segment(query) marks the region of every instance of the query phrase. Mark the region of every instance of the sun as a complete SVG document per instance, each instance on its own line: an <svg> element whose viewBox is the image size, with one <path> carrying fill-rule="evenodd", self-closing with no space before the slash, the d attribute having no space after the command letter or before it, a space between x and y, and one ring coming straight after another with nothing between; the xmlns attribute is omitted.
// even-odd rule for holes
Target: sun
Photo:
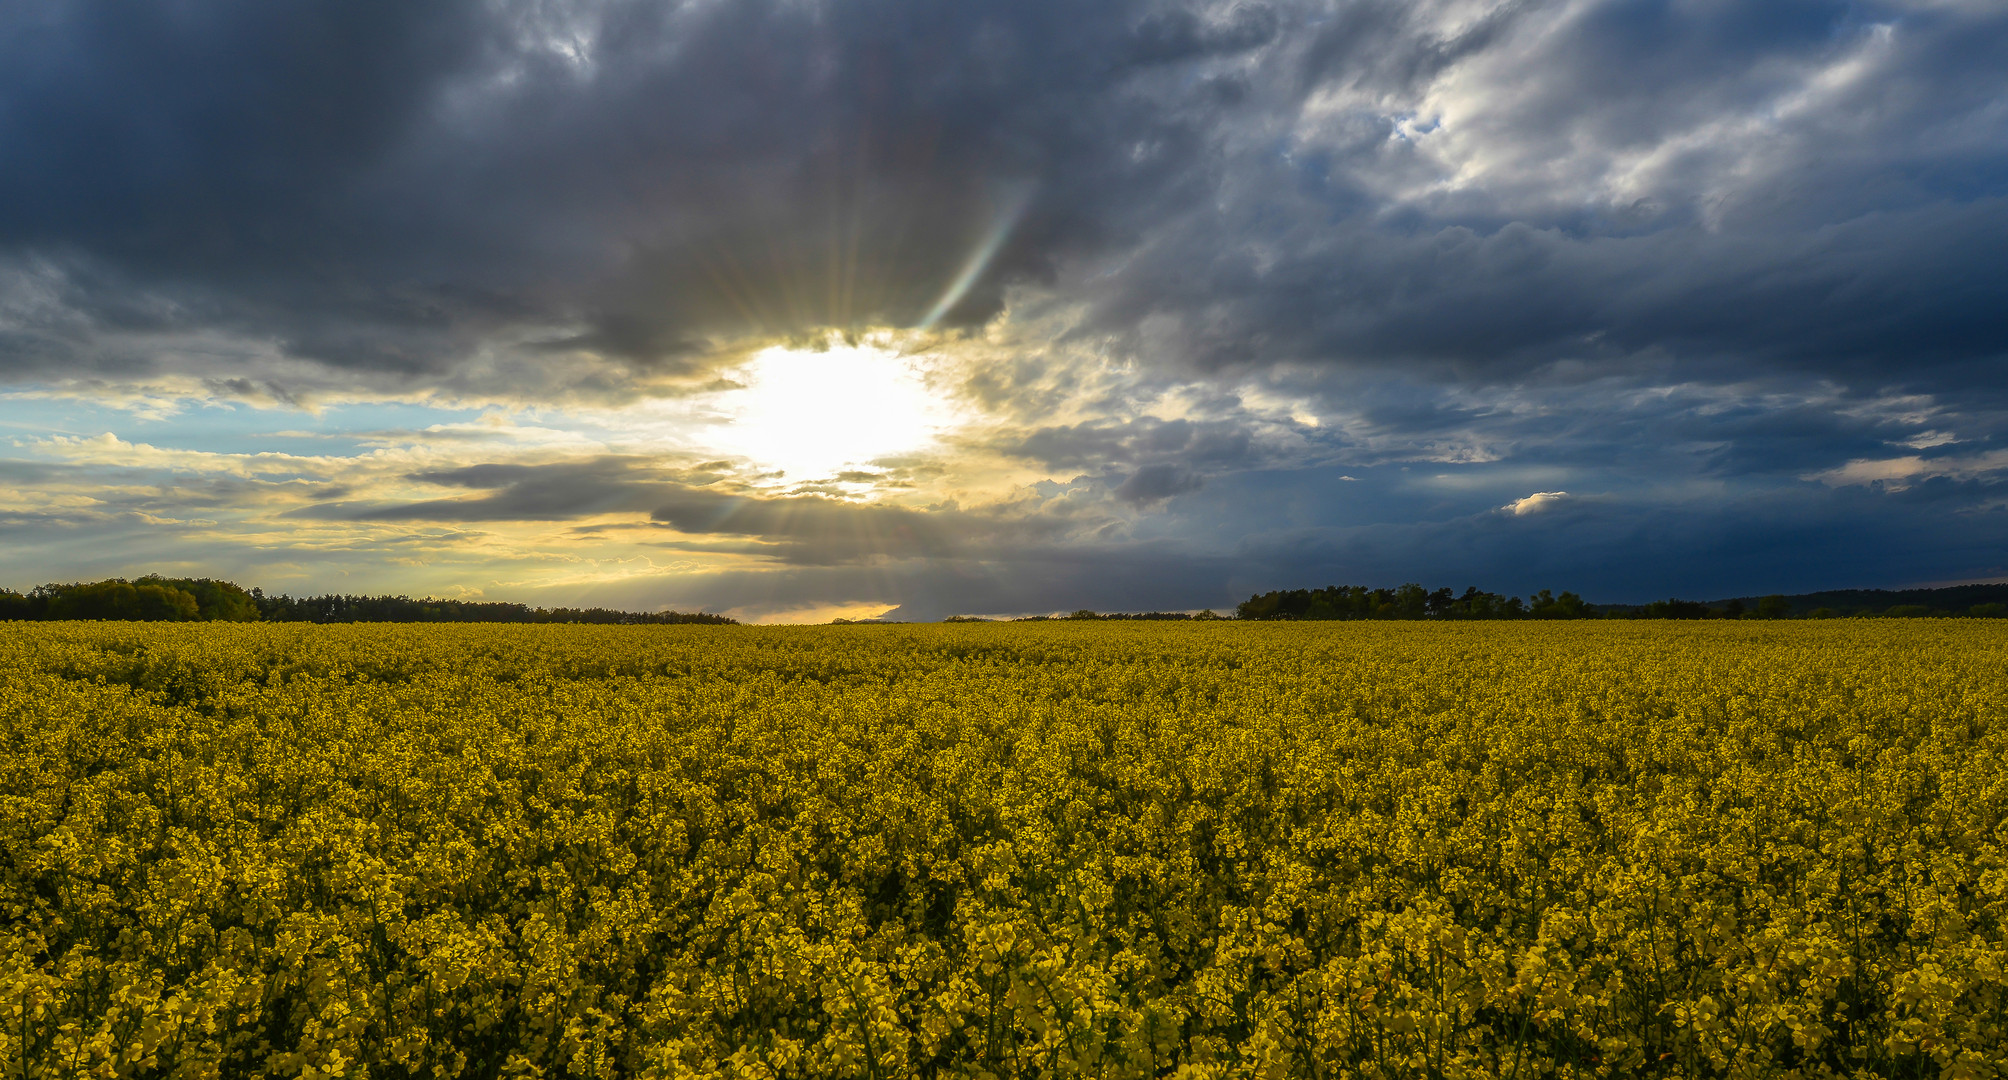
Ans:
<svg viewBox="0 0 2008 1080"><path fill-rule="evenodd" d="M767 348L730 376L743 388L727 392L720 404L725 422L714 432L721 448L781 473L790 483L829 479L846 470L866 468L879 458L924 449L951 420L950 409L927 388L923 371L909 358L868 344L835 344L823 349Z"/></svg>

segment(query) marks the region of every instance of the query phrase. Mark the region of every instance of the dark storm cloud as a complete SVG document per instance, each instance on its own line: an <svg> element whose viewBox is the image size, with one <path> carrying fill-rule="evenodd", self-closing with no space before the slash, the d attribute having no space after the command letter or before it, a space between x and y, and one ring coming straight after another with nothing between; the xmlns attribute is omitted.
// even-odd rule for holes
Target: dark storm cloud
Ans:
<svg viewBox="0 0 2008 1080"><path fill-rule="evenodd" d="M1771 230L1730 237L1689 225L1647 235L1586 238L1515 222L1487 235L1460 225L1421 237L1393 237L1370 227L1340 226L1290 262L1258 271L1249 255L1203 256L1228 238L1204 234L1165 254L1161 275L1139 266L1121 287L1134 293L1109 306L1121 330L1158 311L1177 319L1177 332L1138 340L1205 369L1320 358L1362 362L1436 362L1444 379L1517 379L1558 359L1624 365L1657 351L1685 359L1702 377L1733 377L1753 363L1859 380L1956 387L1977 375L1970 362L2008 355L2008 277L1986 271L2008 231L2008 199L1996 199L1878 214L1799 233Z"/></svg>
<svg viewBox="0 0 2008 1080"><path fill-rule="evenodd" d="M1945 400L1851 392L1829 382L1769 376L1761 368L1746 371L1747 378L1714 383L1650 368L1636 374L1614 375L1570 383L1557 376L1536 388L1480 386L1453 397L1413 383L1324 383L1307 379L1278 386L1311 399L1316 408L1347 412L1347 431L1310 437L1330 443L1325 456L1355 465L1506 458L1521 466L1619 468L1646 482L1698 477L1784 482L1852 459L1886 457L1945 442L1948 452L2008 439L2008 410L1982 389Z"/></svg>
<svg viewBox="0 0 2008 1080"><path fill-rule="evenodd" d="M460 362L501 351L534 366L586 352L623 366L599 380L692 369L722 337L920 318L1022 199L1030 206L950 321L995 314L1007 281L1061 283L1145 362L1214 368L1284 360L1433 361L1513 373L1561 356L1610 361L1660 349L1701 362L1787 363L1886 379L2000 355L2008 344L2008 279L1990 271L2008 225L2008 143L1999 132L2008 13L1984 4L1921 6L1805 0L1771 4L1501 4L1473 19L1459 6L1376 2L850 3L209 3L169 6L24 2L0 17L0 257L11 257L14 303L0 307L0 360L19 377L74 365L126 371L200 363L284 394L225 340L420 386ZM165 332L213 339L172 356L112 339Z"/></svg>
<svg viewBox="0 0 2008 1080"><path fill-rule="evenodd" d="M1539 588L1570 589L1605 602L1642 602L1671 595L1711 599L1741 594L1812 591L1851 581L1885 583L2008 579L2008 512L2001 508L1942 517L1891 513L1884 497L1867 491L1753 492L1718 501L1692 501L1671 505L1624 498L1561 500L1524 517L1497 511L1433 521L1276 530L1249 537L1235 552L1235 585L1251 592L1290 585L1416 581L1459 588L1469 583L1524 595ZM1939 579L1920 571L1928 565L1950 571ZM1613 549L1628 553L1622 561L1608 557Z"/></svg>
<svg viewBox="0 0 2008 1080"><path fill-rule="evenodd" d="M1231 184L1214 214L1184 216L1160 231L1117 273L1081 283L1096 296L1095 323L1154 357L1214 369L1292 360L1434 364L1445 379L1517 379L1557 358L1629 365L1643 356L1675 357L1712 376L1754 364L1954 388L1975 382L1974 361L1998 362L2008 346L2008 283L1988 269L2008 228L2008 144L1998 124L2008 82L1982 55L2008 48L2008 11L1984 4L1914 11L1854 4L1709 5L1591 4L1572 17L1556 5L1509 5L1450 36L1431 36L1385 8L1350 6L1306 54L1334 104L1266 145L1248 141L1223 174Z"/></svg>
<svg viewBox="0 0 2008 1080"><path fill-rule="evenodd" d="M1008 608L1006 582L1062 605L1147 599L1144 581L1285 586L1306 575L1385 582L1430 559L1481 576L1526 567L1630 566L1608 588L1743 574L1775 550L1775 572L1882 573L1872 584L1990 572L2008 427L2008 132L2008 8L1981 0L1778 0L1774 2L1255 0L839 0L190 3L23 0L0 13L0 383L71 382L110 398L163 375L217 396L296 407L324 393L613 404L702 382L738 340L888 323L995 324L996 353L961 385L997 422L959 448L1078 478L1034 509L933 511L736 491L637 458L478 467L408 476L441 494L400 503L328 497L293 514L322 521L559 522L623 513L790 564L785 582L825 598L924 595L911 610ZM1468 498L1374 472L1455 467L1484 473ZM1573 497L1541 513L1502 518L1491 508L1566 485ZM205 508L248 495L190 483L173 494ZM868 582L853 573L872 554L912 563ZM1153 419L1148 402L1174 388L1186 419ZM1097 363L1126 374L1112 390L1082 373ZM18 486L67 482L14 463Z"/></svg>
<svg viewBox="0 0 2008 1080"><path fill-rule="evenodd" d="M586 350L645 367L677 367L715 335L919 319L1013 204L1030 195L1036 208L950 320L994 313L1005 277L1044 274L1056 256L1133 236L1149 214L1137 195L1190 185L1216 115L1192 110L1180 82L1192 66L1259 47L1275 33L1278 16L1256 4L1212 14L1140 4L1000 4L315 3L278 5L220 2L136 9L109 3L15 5L0 17L0 243L40 285L41 306L10 321L7 360L17 373L53 362L145 363L92 349L107 332L213 331L272 341L288 353L376 374L415 377L512 339L529 354Z"/></svg>
<svg viewBox="0 0 2008 1080"><path fill-rule="evenodd" d="M1112 464L1179 462L1217 468L1246 467L1261 461L1262 449L1246 421L1238 420L1166 420L1146 417L1125 421L1098 421L1039 428L991 441L987 448L1015 457L1031 460L1055 470L1084 470Z"/></svg>

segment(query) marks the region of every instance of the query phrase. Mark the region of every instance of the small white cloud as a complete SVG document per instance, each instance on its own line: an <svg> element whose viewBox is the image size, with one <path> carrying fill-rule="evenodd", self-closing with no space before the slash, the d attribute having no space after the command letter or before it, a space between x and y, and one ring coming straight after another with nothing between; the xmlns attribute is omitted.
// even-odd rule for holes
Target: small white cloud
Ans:
<svg viewBox="0 0 2008 1080"><path fill-rule="evenodd" d="M1926 459L1918 454L1887 459L1855 459L1840 467L1807 475L1802 478L1834 487L1881 483L1886 491L1902 491L1912 482L1938 477L1960 480L1996 480L2003 471L2008 471L2008 450L1999 450L1977 455Z"/></svg>
<svg viewBox="0 0 2008 1080"><path fill-rule="evenodd" d="M1907 480L1924 472L1928 467L1924 459L1915 455L1883 460L1855 459L1840 467L1809 475L1805 479L1816 480L1831 486L1864 485L1879 482L1887 483Z"/></svg>
<svg viewBox="0 0 2008 1080"><path fill-rule="evenodd" d="M1545 510L1551 505L1572 498L1566 491L1536 492L1528 496L1502 506L1500 510L1518 516L1523 516Z"/></svg>

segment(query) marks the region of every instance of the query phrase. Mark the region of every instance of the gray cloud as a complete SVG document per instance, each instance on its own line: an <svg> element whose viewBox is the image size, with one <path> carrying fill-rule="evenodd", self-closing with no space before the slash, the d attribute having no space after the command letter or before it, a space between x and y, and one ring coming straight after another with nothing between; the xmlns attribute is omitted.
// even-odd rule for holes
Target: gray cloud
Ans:
<svg viewBox="0 0 2008 1080"><path fill-rule="evenodd" d="M1032 461L1054 470L1087 470L1113 465L1175 461L1189 465L1216 468L1246 467L1263 461L1265 450L1246 418L1238 416L1214 420L1162 419L1147 416L1125 420L1104 420L1065 426L1052 426L1014 432L986 444L986 448Z"/></svg>
<svg viewBox="0 0 2008 1080"><path fill-rule="evenodd" d="M1057 542L1110 523L1105 502L1097 515L1091 487L1086 515L1073 497L1082 492L1056 485L1050 496L970 510L949 506L925 509L804 494L753 491L729 484L706 485L707 475L666 468L648 459L604 457L542 464L486 464L412 474L410 480L480 492L469 496L417 501L317 502L282 512L287 519L324 522L477 523L576 521L610 515L646 515L647 521L682 534L758 541L644 541L658 548L758 556L786 564L833 565L872 559L984 557ZM1123 488L1115 496L1129 502L1157 500L1175 492ZM602 535L621 526L601 524L573 531L576 536ZM1182 478L1172 479L1175 490L1189 490Z"/></svg>
<svg viewBox="0 0 2008 1080"><path fill-rule="evenodd" d="M176 378L193 393L289 408L344 394L600 405L702 387L738 341L922 321L968 275L941 328L987 327L985 359L959 386L996 421L954 448L1081 480L989 509L921 509L745 491L633 453L419 471L439 495L395 501L367 483L288 489L291 521L418 528L626 516L699 537L674 550L760 556L787 569L771 587L902 599L931 612L966 594L1002 610L1012 581L1030 598L1196 580L1229 586L1416 575L1423 560L1508 578L1517 566L1634 566L1603 580L1618 591L1818 568L1853 585L1987 573L2002 500L1990 455L2008 438L2008 282L1997 266L2008 235L2008 9L1978 3L1824 0L1729 4L1303 0L653 3L636 0L128 4L35 2L0 8L0 385L129 397ZM4 527L42 538L97 527L109 552L131 521L240 507L271 489L248 481L183 479L146 493L133 471L104 467L93 501L8 504ZM0 475L23 493L85 483L67 466L4 462ZM1580 496L1502 528L1490 507L1556 489ZM1641 551L1676 569L1637 569Z"/></svg>
<svg viewBox="0 0 2008 1080"><path fill-rule="evenodd" d="M1197 476L1176 466L1167 464L1155 464L1142 467L1125 479L1113 490L1116 497L1133 505L1146 506L1161 502L1173 496L1197 490L1203 486L1203 481Z"/></svg>
<svg viewBox="0 0 2008 1080"><path fill-rule="evenodd" d="M281 9L223 2L142 13L96 3L15 7L0 21L0 148L19 165L0 180L0 251L15 251L40 303L6 325L16 372L60 361L109 369L162 363L119 353L119 335L206 332L385 379L418 379L501 346L529 358L590 352L642 370L680 370L719 336L920 318L1021 190L1036 190L1032 211L951 319L979 319L998 310L1002 280L1043 275L1066 253L1133 236L1148 217L1138 193L1180 187L1208 140L1206 115L1175 107L1186 69L1263 46L1279 22L1266 8L1166 12L1141 4L820 5L440 4L418 13L389 4L312 4Z"/></svg>
<svg viewBox="0 0 2008 1080"><path fill-rule="evenodd" d="M487 464L413 474L408 478L426 484L469 489L486 494L402 503L374 502L322 502L286 512L291 518L329 521L429 521L454 522L564 521L611 513L647 511L654 503L662 486L680 474L649 461L610 457L539 465Z"/></svg>
<svg viewBox="0 0 2008 1080"><path fill-rule="evenodd" d="M591 353L609 382L695 369L722 338L921 317L1027 184L1032 205L953 318L997 313L1006 283L1065 283L1145 361L1221 365L1321 359L1524 366L1556 358L1621 359L1658 348L1699 361L1793 362L1888 378L2003 352L2008 295L1988 260L2005 229L2008 152L1995 130L2008 17L1980 9L1802 1L1772 5L1499 5L1473 22L1440 4L899 3L668 5L633 3L262 6L224 1L137 13L106 3L16 5L0 24L0 147L15 164L0 181L0 251L13 256L0 359L19 375L78 365L108 372L189 364L259 386L260 349L411 386L499 349L531 368Z"/></svg>

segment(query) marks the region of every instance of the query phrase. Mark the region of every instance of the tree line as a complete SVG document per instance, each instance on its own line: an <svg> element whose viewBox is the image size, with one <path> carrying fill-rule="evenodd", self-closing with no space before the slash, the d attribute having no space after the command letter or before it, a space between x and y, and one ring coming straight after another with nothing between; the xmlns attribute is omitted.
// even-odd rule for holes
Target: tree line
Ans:
<svg viewBox="0 0 2008 1080"><path fill-rule="evenodd" d="M1461 595L1446 587L1431 591L1413 582L1392 589L1361 586L1330 586L1318 589L1278 590L1252 596L1237 607L1235 616L1244 620L1441 619L1572 618L1597 617L1602 614L1571 591L1556 595L1546 588L1528 599L1469 588Z"/></svg>
<svg viewBox="0 0 2008 1080"><path fill-rule="evenodd" d="M343 623L370 622L481 622L627 624L731 624L737 621L723 615L669 611L646 613L600 608L534 608L520 603L422 599L403 596L329 595L296 598L289 595L267 596L260 588L244 589L234 583L204 578L173 578L151 575L131 580L116 578L96 582L46 584L24 593L0 589L0 620L228 621Z"/></svg>
<svg viewBox="0 0 2008 1080"><path fill-rule="evenodd" d="M1762 619L1860 617L2008 617L2008 584L1959 586L1933 590L1856 591L1736 598L1712 603L1671 598L1640 605L1589 604L1573 591L1556 595L1545 589L1525 599L1469 588L1460 596L1447 587L1431 591L1411 582L1393 589L1347 586L1273 591L1252 596L1237 607L1236 617L1245 620L1450 619L1576 619L1583 618L1650 619ZM1890 599L1909 601L1880 606L1874 601Z"/></svg>
<svg viewBox="0 0 2008 1080"><path fill-rule="evenodd" d="M128 581L122 577L87 583L59 583L40 585L24 594L0 588L0 620L224 621L256 621L262 616L255 596L232 583L210 579L169 578L151 575Z"/></svg>
<svg viewBox="0 0 2008 1080"><path fill-rule="evenodd" d="M698 624L735 624L737 620L716 613L667 611L647 613L601 608L536 608L513 602L416 599L403 596L327 595L295 599L289 596L267 597L254 588L263 618L268 621L331 623L372 622L449 622L572 623L626 625Z"/></svg>
<svg viewBox="0 0 2008 1080"><path fill-rule="evenodd" d="M2008 617L2008 584L1957 586L1931 590L1863 590L1738 598L1711 603L1673 598L1641 605L1588 604L1575 592L1543 590L1524 599L1469 587L1461 594L1409 583L1393 588L1349 586L1269 591L1240 603L1231 617L1246 621L1380 619L1567 619L1592 618L1701 619L1823 618L1874 615L1886 617ZM535 608L521 603L359 595L275 596L217 579L148 577L42 585L23 594L0 588L0 620L239 621L338 623L373 622L474 622L626 624L732 624L736 619L702 612L635 612L601 608ZM1213 612L1099 613L1084 609L1066 615L1033 616L1031 620L1202 620L1223 618ZM946 621L989 621L955 615Z"/></svg>

